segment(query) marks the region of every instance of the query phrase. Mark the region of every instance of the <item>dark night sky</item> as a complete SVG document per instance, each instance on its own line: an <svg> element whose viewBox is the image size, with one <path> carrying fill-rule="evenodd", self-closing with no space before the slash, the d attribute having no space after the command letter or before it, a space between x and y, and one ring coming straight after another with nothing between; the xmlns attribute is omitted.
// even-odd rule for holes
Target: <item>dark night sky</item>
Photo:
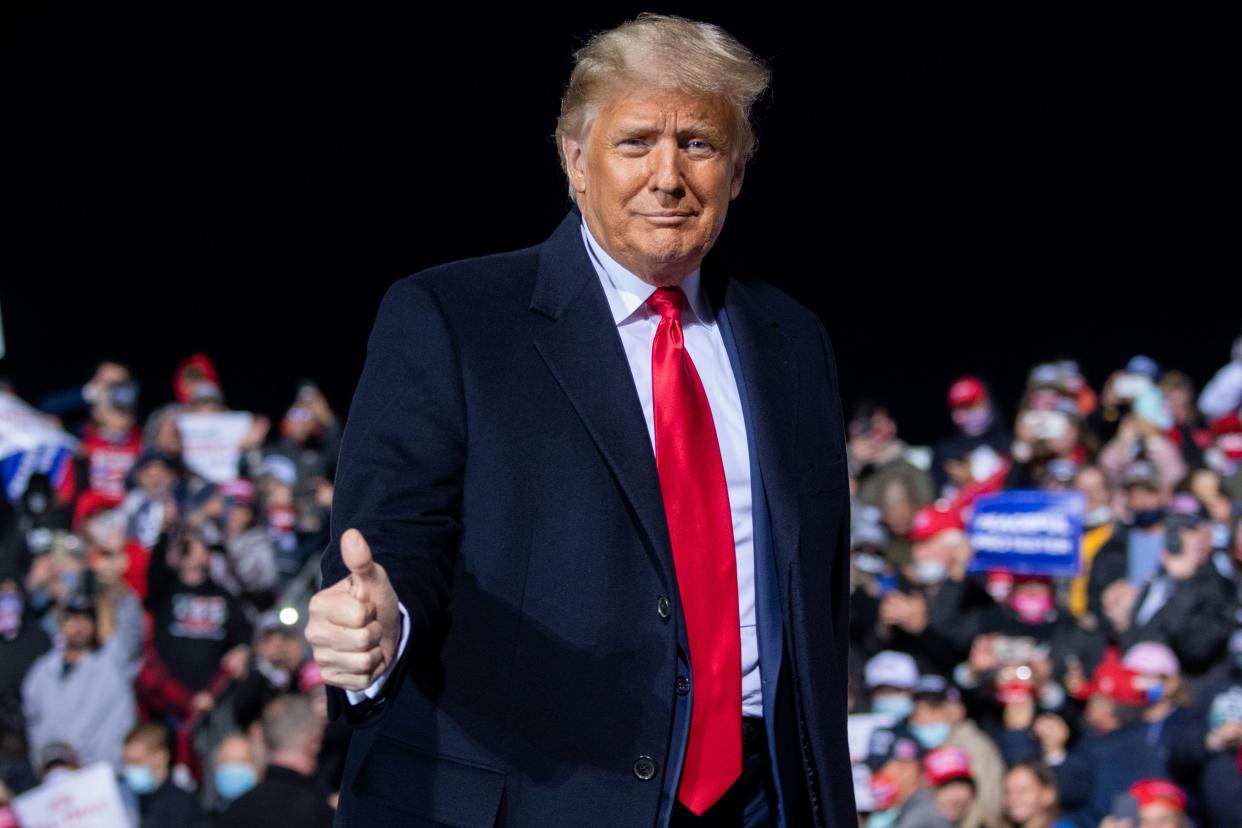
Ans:
<svg viewBox="0 0 1242 828"><path fill-rule="evenodd" d="M392 280L442 261L531 245L548 236L568 207L551 135L572 51L588 32L617 24L642 8L597 5L488 17L474 9L390 18L171 18L27 19L3 27L5 220L0 238L0 302L9 352L0 365L26 399L87 378L99 356L120 358L138 371L147 408L170 399L172 367L199 348L216 359L230 405L278 415L300 377L317 377L340 413L347 408L379 299ZM1141 350L1203 382L1224 362L1242 323L1237 257L1242 131L1237 30L1190 8L1055 13L1037 4L1027 11L875 2L817 13L722 13L720 4L684 4L660 9L719 23L771 62L774 90L759 111L759 149L718 244L746 268L783 287L822 315L835 344L847 406L867 394L889 399L911 438L930 441L945 428L944 389L959 372L977 372L993 382L1009 408L1035 360L1076 355L1094 383Z"/></svg>

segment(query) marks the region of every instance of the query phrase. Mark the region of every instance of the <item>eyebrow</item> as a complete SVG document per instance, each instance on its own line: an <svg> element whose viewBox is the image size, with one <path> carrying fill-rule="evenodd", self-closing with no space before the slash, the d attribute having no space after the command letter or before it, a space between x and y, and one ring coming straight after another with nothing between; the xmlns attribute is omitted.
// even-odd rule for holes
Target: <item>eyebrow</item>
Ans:
<svg viewBox="0 0 1242 828"><path fill-rule="evenodd" d="M677 129L677 134L679 138L697 134L706 136L719 145L727 139L727 133L701 121L690 121ZM610 136L649 134L660 131L653 121L633 121L620 123L609 132Z"/></svg>

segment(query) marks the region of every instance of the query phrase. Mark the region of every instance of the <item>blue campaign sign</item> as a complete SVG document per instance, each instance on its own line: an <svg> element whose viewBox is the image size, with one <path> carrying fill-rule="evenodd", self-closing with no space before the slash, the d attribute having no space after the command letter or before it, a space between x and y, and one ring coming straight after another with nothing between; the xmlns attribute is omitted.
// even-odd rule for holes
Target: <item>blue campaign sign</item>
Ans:
<svg viewBox="0 0 1242 828"><path fill-rule="evenodd" d="M1078 574L1080 570L1080 551L1085 509L1085 496L1077 491L1010 490L981 496L974 501L968 529L974 555L969 567L970 571L1002 570L1016 573L1060 576Z"/></svg>

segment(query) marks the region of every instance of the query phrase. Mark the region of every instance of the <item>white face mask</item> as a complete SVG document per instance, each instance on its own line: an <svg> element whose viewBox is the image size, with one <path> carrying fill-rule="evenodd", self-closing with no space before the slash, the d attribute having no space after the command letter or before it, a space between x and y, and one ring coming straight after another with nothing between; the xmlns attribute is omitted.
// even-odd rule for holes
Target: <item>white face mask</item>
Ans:
<svg viewBox="0 0 1242 828"><path fill-rule="evenodd" d="M1093 528L1102 525L1111 521L1113 517L1111 507L1107 505L1102 505L1087 512L1084 518L1084 522L1087 527Z"/></svg>
<svg viewBox="0 0 1242 828"><path fill-rule="evenodd" d="M942 583L947 577L948 573L946 564L936 560L920 560L915 563L915 575L920 583L928 585Z"/></svg>

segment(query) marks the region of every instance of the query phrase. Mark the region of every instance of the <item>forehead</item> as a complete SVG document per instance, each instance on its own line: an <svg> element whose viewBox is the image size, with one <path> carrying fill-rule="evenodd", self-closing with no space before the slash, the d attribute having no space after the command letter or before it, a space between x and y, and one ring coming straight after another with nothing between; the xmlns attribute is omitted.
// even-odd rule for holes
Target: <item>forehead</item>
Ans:
<svg viewBox="0 0 1242 828"><path fill-rule="evenodd" d="M716 95L653 87L625 87L615 91L601 104L598 117L612 126L639 124L663 127L669 119L676 119L678 127L693 123L724 128L729 122L729 108L724 99Z"/></svg>

